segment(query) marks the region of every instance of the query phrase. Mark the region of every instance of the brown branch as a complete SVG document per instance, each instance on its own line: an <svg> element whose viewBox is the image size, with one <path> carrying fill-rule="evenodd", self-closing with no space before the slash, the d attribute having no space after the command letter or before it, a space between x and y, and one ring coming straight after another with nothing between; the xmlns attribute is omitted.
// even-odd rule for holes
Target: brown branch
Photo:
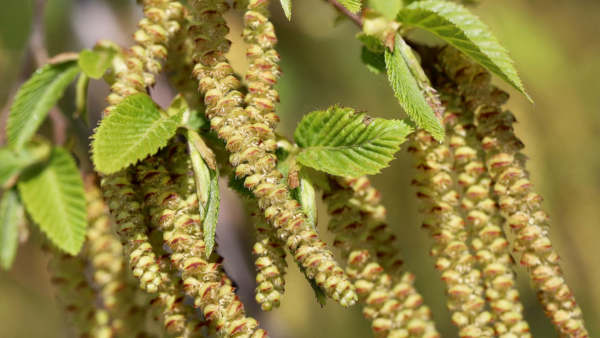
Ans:
<svg viewBox="0 0 600 338"><path fill-rule="evenodd" d="M330 4L334 6L337 10L347 17L353 22L360 28L362 29L363 21L362 23L362 18L359 14L355 14L350 11L336 0L327 0Z"/></svg>

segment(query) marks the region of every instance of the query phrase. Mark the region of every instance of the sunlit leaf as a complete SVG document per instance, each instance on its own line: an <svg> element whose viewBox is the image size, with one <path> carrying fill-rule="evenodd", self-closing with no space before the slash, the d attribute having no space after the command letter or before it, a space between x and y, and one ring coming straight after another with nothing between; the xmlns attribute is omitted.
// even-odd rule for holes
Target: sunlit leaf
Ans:
<svg viewBox="0 0 600 338"><path fill-rule="evenodd" d="M127 167L148 156L153 154L166 145L168 140L173 137L181 122L181 114L170 116L159 108L147 94L140 93L128 97L116 106L115 110L109 115L103 119L95 134L92 144L92 158L97 170L105 174L110 174Z"/></svg>
<svg viewBox="0 0 600 338"><path fill-rule="evenodd" d="M9 117L7 123L7 142L16 152L20 151L23 147L32 137L45 119L49 111L62 96L66 88L75 78L80 70L75 60L70 60L65 62L46 65L36 71L28 81L23 84L19 90L11 107Z"/></svg>
<svg viewBox="0 0 600 338"><path fill-rule="evenodd" d="M403 122L398 120L387 120L379 118L371 118L362 113L356 113L353 109L334 106L325 111L316 111L308 114L302 119L295 132L294 136L298 145L303 148L296 158L302 164L334 175L355 177L367 174L375 174L388 165L403 142L412 129Z"/></svg>
<svg viewBox="0 0 600 338"><path fill-rule="evenodd" d="M399 43L397 43L393 53L386 49L385 54L385 60L387 71L389 81L400 104L408 115L419 127L424 129L430 133L438 140L443 140L444 134L444 129L439 119L437 118L433 109L427 102L424 95L409 68L399 49Z"/></svg>
<svg viewBox="0 0 600 338"><path fill-rule="evenodd" d="M86 208L83 184L79 171L73 158L67 151L61 148L54 148L47 164L40 168L26 172L18 183L18 188L22 199L27 211L35 222L56 246L68 253L74 255L79 252L84 242L87 223L86 216Z"/></svg>
<svg viewBox="0 0 600 338"><path fill-rule="evenodd" d="M467 9L462 5L447 1L435 0L416 1L399 12L397 19L405 25L422 28L434 34L461 51L513 86L531 100L525 90L512 61L507 51L492 34L489 28Z"/></svg>

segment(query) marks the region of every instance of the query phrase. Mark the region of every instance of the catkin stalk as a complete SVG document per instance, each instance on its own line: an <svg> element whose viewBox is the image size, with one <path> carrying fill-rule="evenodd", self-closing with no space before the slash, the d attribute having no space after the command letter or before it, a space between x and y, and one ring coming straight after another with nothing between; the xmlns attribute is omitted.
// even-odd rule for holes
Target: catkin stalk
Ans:
<svg viewBox="0 0 600 338"><path fill-rule="evenodd" d="M516 118L508 111L503 109L502 105L508 98L507 94L491 85L491 75L483 68L473 63L453 48L445 48L439 56L443 71L456 85L466 108L474 114L476 130L485 154L485 164L492 181L494 197L498 204L502 215L506 220L507 227L514 238L514 253L521 265L527 268L530 276L538 292L538 296L548 316L563 335L574 337L587 337L588 333L583 322L582 313L566 281L559 264L559 256L552 246L549 234L549 217L541 207L542 197L534 191L525 166L525 156L520 152L523 147L522 143L515 135L512 126Z"/></svg>
<svg viewBox="0 0 600 338"><path fill-rule="evenodd" d="M242 108L243 96L238 90L239 82L225 56L231 43L225 39L228 29L222 15L228 8L226 1L212 1L196 0L192 2L195 9L194 13L197 24L190 27L190 32L195 35L196 48L194 73L199 82L199 86L207 107L206 113L210 120L211 126L226 143L227 150L231 153L230 161L238 177L245 177L244 185L252 191L265 215L265 219L277 229L278 237L286 241L286 245L295 258L306 270L309 277L313 278L325 290L328 295L345 306L354 305L357 297L352 284L334 259L332 253L308 225L299 204L291 198L289 188L280 182L282 175L275 167L277 161L275 156L276 140L272 127L251 116Z"/></svg>

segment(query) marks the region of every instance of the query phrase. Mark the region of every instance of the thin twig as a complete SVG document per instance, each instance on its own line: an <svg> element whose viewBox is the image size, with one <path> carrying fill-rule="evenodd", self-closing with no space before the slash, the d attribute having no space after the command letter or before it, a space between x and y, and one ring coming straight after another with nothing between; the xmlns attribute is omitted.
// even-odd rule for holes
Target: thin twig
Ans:
<svg viewBox="0 0 600 338"><path fill-rule="evenodd" d="M360 28L362 28L363 23L360 15L355 14L350 11L336 0L326 0L331 4L339 11L353 22Z"/></svg>

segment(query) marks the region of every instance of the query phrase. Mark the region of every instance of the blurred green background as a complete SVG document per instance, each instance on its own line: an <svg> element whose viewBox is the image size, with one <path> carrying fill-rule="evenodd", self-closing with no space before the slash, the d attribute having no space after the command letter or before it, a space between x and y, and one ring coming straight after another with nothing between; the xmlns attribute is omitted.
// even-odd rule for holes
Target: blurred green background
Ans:
<svg viewBox="0 0 600 338"><path fill-rule="evenodd" d="M527 89L535 101L534 105L498 81L499 85L511 92L510 107L518 118L517 132L525 143L533 180L546 200L545 205L553 220L552 238L563 259L562 266L584 312L591 337L600 335L600 122L600 2L596 0L549 1L544 0L486 0L475 10L513 55ZM374 116L397 117L401 112L384 77L371 74L359 61L360 44L353 38L357 30L349 21L334 25L336 13L322 0L295 1L292 21L288 22L274 0L274 19L278 34L283 73L279 86L281 101L278 111L282 119L281 132L291 137L294 126L304 113L338 103L370 112ZM330 302L323 309L317 304L308 285L294 265L290 264L287 287L281 308L267 314L259 313L252 297L254 279L250 256L251 236L239 199L224 187L219 233L220 252L226 257L226 267L240 286L240 294L250 312L261 320L273 337L370 337L370 330L358 307L348 310ZM33 229L29 242L21 247L12 272L0 272L0 337L67 337L65 320L55 303L46 269L47 259L39 249L42 236ZM430 241L421 229L414 192L409 184L412 174L411 159L401 152L392 166L373 178L376 187L381 188L391 225L399 236L407 267L417 275L417 285L431 308L443 336L453 337L457 334L446 311L443 288L428 252ZM128 46L142 10L131 0L48 0L44 17L46 47L50 55L90 47L99 39L106 38ZM0 24L0 104L3 124L14 90L34 69L35 63L29 45L34 6L31 0L1 0ZM519 270L521 296L535 337L557 337L542 311L523 272ZM240 14L232 13L230 17L233 46L230 57L236 69L244 73L244 47L240 40ZM94 82L90 87L89 110L94 124L105 104L106 85ZM174 94L162 80L151 93L160 104L167 104ZM84 140L92 131L79 121L71 121L70 131ZM62 111L73 112L72 91L61 102ZM320 226L326 239L331 240L325 233L326 215L320 215Z"/></svg>

